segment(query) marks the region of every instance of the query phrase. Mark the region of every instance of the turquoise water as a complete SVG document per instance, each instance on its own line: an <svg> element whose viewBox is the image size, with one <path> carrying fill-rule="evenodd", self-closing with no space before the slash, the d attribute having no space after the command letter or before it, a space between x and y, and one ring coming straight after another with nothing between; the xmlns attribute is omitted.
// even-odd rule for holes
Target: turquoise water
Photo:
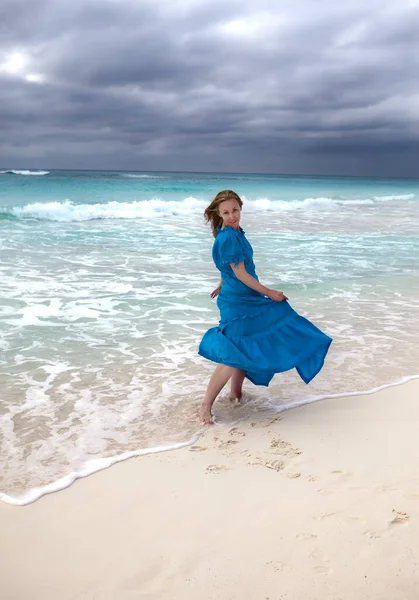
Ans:
<svg viewBox="0 0 419 600"><path fill-rule="evenodd" d="M368 390L418 374L417 359L419 332L419 180L410 180L208 174L63 171L37 173L0 171L0 390L0 492L16 497L31 498L32 489L52 484L68 474L81 472L89 461L117 456L130 451L173 445L190 440L199 429L195 415L213 366L195 353L203 332L218 321L217 308L208 296L219 280L211 259L212 236L203 219L203 210L218 190L232 188L244 198L242 225L254 249L258 276L264 284L285 291L294 307L335 339L324 371L307 387L293 371L276 377L268 390L246 383L246 404L234 410L224 398L215 407L221 424L260 415L331 394Z"/></svg>

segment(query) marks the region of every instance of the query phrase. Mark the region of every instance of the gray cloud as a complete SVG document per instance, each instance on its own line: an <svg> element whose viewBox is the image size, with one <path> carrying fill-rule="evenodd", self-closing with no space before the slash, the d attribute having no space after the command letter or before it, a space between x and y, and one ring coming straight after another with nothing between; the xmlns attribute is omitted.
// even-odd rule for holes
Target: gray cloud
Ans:
<svg viewBox="0 0 419 600"><path fill-rule="evenodd" d="M368 3L355 0L345 7L331 1L286 2L238 0L227 3L213 0L146 1L124 0L76 0L68 4L58 0L3 0L0 11L0 167L96 168L174 170L207 170L417 176L416 158L419 144L419 86L416 75L419 67L418 2L401 0L396 8L375 0Z"/></svg>

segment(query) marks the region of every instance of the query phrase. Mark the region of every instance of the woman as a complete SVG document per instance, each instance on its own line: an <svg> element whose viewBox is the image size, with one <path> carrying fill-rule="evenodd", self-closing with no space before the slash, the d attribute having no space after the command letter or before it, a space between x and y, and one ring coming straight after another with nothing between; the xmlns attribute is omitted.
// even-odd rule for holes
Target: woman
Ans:
<svg viewBox="0 0 419 600"><path fill-rule="evenodd" d="M231 398L241 400L242 386L245 376L256 385L268 386L274 374L295 368L305 383L309 383L321 369L332 340L309 321L295 312L288 303L283 292L267 288L258 281L252 257L253 250L240 226L240 220L243 203L239 196L231 190L225 190L218 193L205 212L205 218L211 225L215 239L212 252L213 259L221 274L221 280L218 286L211 294L212 299L218 296L217 302L221 317L219 326L208 330L204 336L199 347L200 355L219 364L211 377L200 411L200 421L209 424L213 423L211 411L214 401L227 382L231 379Z"/></svg>

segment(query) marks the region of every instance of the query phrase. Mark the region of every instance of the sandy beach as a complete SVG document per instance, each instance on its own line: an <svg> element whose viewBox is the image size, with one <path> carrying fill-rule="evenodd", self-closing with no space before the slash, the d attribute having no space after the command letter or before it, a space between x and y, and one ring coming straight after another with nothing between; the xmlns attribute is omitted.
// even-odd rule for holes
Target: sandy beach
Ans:
<svg viewBox="0 0 419 600"><path fill-rule="evenodd" d="M416 600L419 596L419 447L416 441L419 421L419 380L368 395L326 400L284 412L276 418L258 418L227 427L220 424L208 428L193 447L132 459L80 481L64 491L49 495L26 507L0 504L0 579L2 600L122 600L129 599L160 600L216 599L265 600L329 600Z"/></svg>

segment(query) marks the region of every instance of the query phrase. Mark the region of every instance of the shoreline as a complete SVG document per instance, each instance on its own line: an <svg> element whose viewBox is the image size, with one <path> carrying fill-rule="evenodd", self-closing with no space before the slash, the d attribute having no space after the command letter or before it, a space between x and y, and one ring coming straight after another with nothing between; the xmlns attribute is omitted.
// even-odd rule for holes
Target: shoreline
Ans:
<svg viewBox="0 0 419 600"><path fill-rule="evenodd" d="M125 452L119 455L108 457L101 457L85 462L80 471L70 473L42 487L32 488L22 496L14 497L0 491L0 501L7 504L17 506L26 506L35 502L47 495L63 491L75 483L78 479L83 479L117 464L137 457L173 451L193 445L206 431L207 426L203 425L190 440L173 444L135 450ZM399 386L419 379L419 375L406 376L395 382L376 387L366 391L330 394L283 404L278 407L276 413L280 414L286 411L326 400L355 397L375 394L386 389Z"/></svg>
<svg viewBox="0 0 419 600"><path fill-rule="evenodd" d="M150 600L238 599L243 600L352 600L357 597L372 600L416 600L419 596L419 488L417 431L419 422L419 381L412 380L402 385L389 387L375 393L314 402L259 420L256 412L251 420L227 427L220 424L207 429L197 444L172 452L146 455L100 472L77 483L60 494L50 494L21 511L0 502L0 523L3 534L0 543L0 585L6 600L26 600L30 598L70 600L75 599L128 600L135 597Z"/></svg>

